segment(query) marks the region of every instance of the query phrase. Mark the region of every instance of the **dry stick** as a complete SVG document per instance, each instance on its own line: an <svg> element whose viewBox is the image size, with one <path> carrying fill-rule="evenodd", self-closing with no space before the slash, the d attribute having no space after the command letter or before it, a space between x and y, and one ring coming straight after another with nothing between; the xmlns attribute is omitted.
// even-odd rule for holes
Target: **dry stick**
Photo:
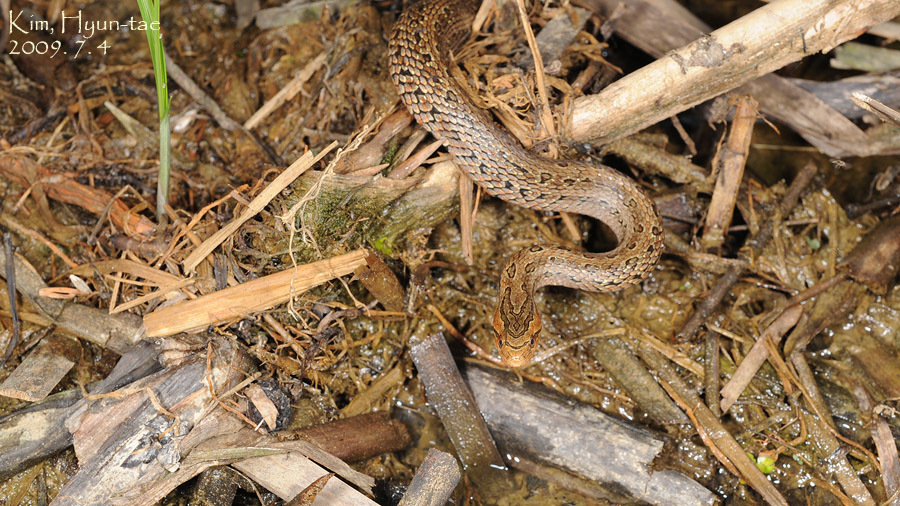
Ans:
<svg viewBox="0 0 900 506"><path fill-rule="evenodd" d="M860 92L853 92L850 98L856 105L868 111L877 116L883 121L894 125L895 126L900 126L900 112L887 106L884 104Z"/></svg>
<svg viewBox="0 0 900 506"><path fill-rule="evenodd" d="M546 80L544 74L543 60L528 18L528 14L523 0L516 0L521 23L534 60L537 91L540 99L540 108L539 117L542 129L552 138L556 135L548 96L546 90Z"/></svg>
<svg viewBox="0 0 900 506"><path fill-rule="evenodd" d="M467 265L474 265L473 239L474 219L474 183L467 175L461 174L459 178L460 210L460 223L461 243L464 257Z"/></svg>
<svg viewBox="0 0 900 506"><path fill-rule="evenodd" d="M720 397L720 365L719 342L719 333L714 331L710 331L706 333L704 341L704 385L705 401L716 417L721 417L722 413L718 401Z"/></svg>
<svg viewBox="0 0 900 506"><path fill-rule="evenodd" d="M5 227L0 226L0 232L2 232L3 248L3 252L5 267L4 278L7 284L7 297L9 309L12 317L13 329L12 335L5 351L2 355L1 365L9 359L18 343L20 337L21 327L17 306L16 293L15 255L11 235Z"/></svg>
<svg viewBox="0 0 900 506"><path fill-rule="evenodd" d="M286 187L304 172L320 160L336 146L338 142L333 142L314 157L310 151L303 155L274 180L258 195L251 201L241 215L230 222L208 239L185 259L183 264L186 271L191 271L219 245L223 242L245 222L264 209L266 205Z"/></svg>
<svg viewBox="0 0 900 506"><path fill-rule="evenodd" d="M603 147L603 154L614 154L622 158L630 165L643 168L645 172L661 175L676 183L696 185L701 188L711 187L711 181L706 169L695 164L683 156L666 151L666 149L641 140L639 136L634 136L612 142Z"/></svg>
<svg viewBox="0 0 900 506"><path fill-rule="evenodd" d="M454 457L434 448L430 448L398 506L442 506L447 503L461 477L460 469Z"/></svg>
<svg viewBox="0 0 900 506"><path fill-rule="evenodd" d="M798 293L787 300L786 306L797 305L836 286L841 282L847 279L848 275L845 271L823 281L818 282L811 287Z"/></svg>
<svg viewBox="0 0 900 506"><path fill-rule="evenodd" d="M560 473L578 477L592 484L589 495L602 497L614 503L669 504L684 506L712 504L713 494L692 479L674 470L653 471L652 463L663 450L665 437L609 415L589 405L573 402L569 397L540 386L526 383L509 373L466 365L465 378L486 420L502 451L515 455L508 465L568 487L572 485L581 490L584 485L565 478L560 482ZM561 470L547 476L550 468ZM605 489L606 494L598 494L598 487ZM532 462L523 466L523 460ZM536 467L545 470L535 472Z"/></svg>
<svg viewBox="0 0 900 506"><path fill-rule="evenodd" d="M346 254L288 269L204 296L160 309L144 316L144 324L149 337L158 337L170 335L180 332L204 327L264 310L287 301L294 295L335 278L349 274L365 263L366 251L361 249Z"/></svg>
<svg viewBox="0 0 900 506"><path fill-rule="evenodd" d="M132 341L140 325L139 317L130 314L116 315L109 315L104 311L96 308L40 296L40 292L48 287L33 267L18 256L13 257L13 262L7 263L5 255L0 255L0 272L6 273L10 265L14 266L15 286L16 290L34 302L40 315L50 320L59 327L76 336L118 353L123 353L131 347Z"/></svg>
<svg viewBox="0 0 900 506"><path fill-rule="evenodd" d="M708 210L701 241L702 247L708 250L720 247L725 238L725 232L731 222L739 188L742 180L751 140L755 121L758 116L758 103L752 97L743 96L738 98L731 130L723 150L718 151L713 166L718 175Z"/></svg>
<svg viewBox="0 0 900 506"><path fill-rule="evenodd" d="M575 101L567 130L577 140L607 141L627 135L653 124L749 81L817 52L826 51L847 40L854 38L871 26L900 15L900 3L893 0L782 0L763 7L667 55L614 83L598 94L581 98Z"/></svg>
<svg viewBox="0 0 900 506"><path fill-rule="evenodd" d="M677 339L683 341L692 339L702 324L719 305L739 278L744 269L743 266L733 266L720 278L707 296L697 307L695 311L676 334ZM817 167L813 162L809 162L797 175L785 194L779 207L782 216L787 214L797 203L803 190L807 187L817 172ZM774 222L766 221L755 236L748 240L748 244L754 250L759 250L770 241L774 231Z"/></svg>
<svg viewBox="0 0 900 506"><path fill-rule="evenodd" d="M336 457L347 462L359 462L381 454L404 450L410 445L411 439L406 426L398 420L391 418L389 413L385 411L373 412L299 429L278 433L279 440L301 439L310 441Z"/></svg>
<svg viewBox="0 0 900 506"><path fill-rule="evenodd" d="M690 422L679 409L674 405L653 376L622 340L618 338L596 340L592 347L592 355L608 373L617 384L655 421L663 425L674 424L686 424Z"/></svg>
<svg viewBox="0 0 900 506"><path fill-rule="evenodd" d="M285 506L309 506L313 504L319 493L325 487L327 483L334 475L334 473L327 473L313 482L291 500L286 503Z"/></svg>
<svg viewBox="0 0 900 506"><path fill-rule="evenodd" d="M18 182L27 187L34 185L40 188L45 195L53 200L78 206L95 215L102 215L107 212L112 223L133 237L149 237L155 231L155 225L143 216L132 212L124 202L112 199L112 195L103 190L85 185L63 175L55 174L45 167L34 163L28 159L14 156L0 156L0 175ZM35 189L36 196L39 190Z"/></svg>
<svg viewBox="0 0 900 506"><path fill-rule="evenodd" d="M697 430L706 436L704 440L721 461L721 454L728 460L722 461L724 467L737 471L740 477L759 493L768 504L788 506L787 502L781 494L748 457L743 449L696 394L693 388L684 383L677 372L672 368L666 358L648 346L641 343L639 350L640 356L651 368L655 369L661 380L685 412L695 420Z"/></svg>
<svg viewBox="0 0 900 506"><path fill-rule="evenodd" d="M854 504L874 506L876 504L871 495L848 460L839 440L837 431L828 425L833 424L828 412L808 365L802 353L792 354L791 362L796 371L800 386L808 403L817 415L812 416L805 412L800 416L807 416L811 439L824 457L826 465L843 489L853 500ZM877 460L871 453L866 450L867 457L871 459L871 463L877 466ZM821 402L822 409L816 407L816 402Z"/></svg>
<svg viewBox="0 0 900 506"><path fill-rule="evenodd" d="M81 355L81 347L76 340L64 335L50 334L43 337L37 347L31 350L14 371L0 385L0 395L32 402L40 401L49 395L51 391L75 365Z"/></svg>
<svg viewBox="0 0 900 506"><path fill-rule="evenodd" d="M505 465L470 390L462 379L442 333L436 333L425 338L411 347L410 354L425 388L428 401L437 411L463 465L466 470L474 471L473 478L477 475L488 477L490 468L503 469Z"/></svg>
<svg viewBox="0 0 900 506"><path fill-rule="evenodd" d="M404 368L397 364L391 370L374 381L369 387L358 394L353 399L348 405L341 409L341 415L347 417L359 415L372 410L375 403L379 399L392 388L403 383L405 376Z"/></svg>
<svg viewBox="0 0 900 506"><path fill-rule="evenodd" d="M766 343L769 339L776 346L788 330L796 325L804 311L802 306L794 305L787 308L768 326L747 354L729 381L721 391L721 400L719 404L722 412L727 412L748 385L758 370L769 356L769 352Z"/></svg>
<svg viewBox="0 0 900 506"><path fill-rule="evenodd" d="M407 177L417 168L427 161L429 157L437 151L443 144L443 140L438 139L423 148L398 165L388 173L387 177L391 179L403 179Z"/></svg>
<svg viewBox="0 0 900 506"><path fill-rule="evenodd" d="M776 368L781 367L794 377L796 386L806 399L809 407L815 415L815 419L824 421L823 427L829 432L832 439L841 441L846 445L856 450L855 456L861 460L866 461L874 467L876 472L881 473L879 461L872 452L858 443L844 436L834 427L830 412L819 389L812 372L807 363L802 353L790 354L792 370L787 369L787 363L782 360Z"/></svg>
<svg viewBox="0 0 900 506"><path fill-rule="evenodd" d="M0 218L5 226L20 234L27 236L41 243L45 246L53 253L59 257L70 269L78 267L76 263L53 243L38 232L26 227L15 219L11 214L0 214Z"/></svg>
<svg viewBox="0 0 900 506"><path fill-rule="evenodd" d="M767 74L740 87L736 91L743 94L750 94L760 101L760 110L769 117L787 125L796 131L811 144L829 156L840 157L874 151L871 140L855 123L815 95L786 79L773 74ZM668 52L704 36L712 30L675 0L580 0L590 5L600 13L614 19L609 25L615 28L616 33L640 49L657 58L661 58ZM652 106L652 99L647 99L648 106Z"/></svg>

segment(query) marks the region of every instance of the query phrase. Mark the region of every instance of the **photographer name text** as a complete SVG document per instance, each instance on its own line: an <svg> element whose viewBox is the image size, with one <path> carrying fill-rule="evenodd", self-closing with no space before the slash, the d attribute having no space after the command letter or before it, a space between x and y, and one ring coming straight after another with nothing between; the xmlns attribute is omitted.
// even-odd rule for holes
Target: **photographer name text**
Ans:
<svg viewBox="0 0 900 506"><path fill-rule="evenodd" d="M74 51L72 55L76 59L84 48L89 55L95 49L105 55L110 46L105 39L94 44L89 40L103 32L160 30L160 22L148 23L133 16L126 21L114 20L98 20L86 19L81 10L74 14L61 11L59 26L53 26L49 21L42 19L33 19L34 15L27 18L21 10L17 13L10 9L8 31L11 36L9 42L11 46L8 54L31 54L48 55L52 58L61 52L64 56L70 52L61 51L63 43L58 39L51 42L26 40L21 42L16 40L16 36L28 35L37 32L55 35L58 27L60 36L73 37L78 36L82 37L72 41Z"/></svg>

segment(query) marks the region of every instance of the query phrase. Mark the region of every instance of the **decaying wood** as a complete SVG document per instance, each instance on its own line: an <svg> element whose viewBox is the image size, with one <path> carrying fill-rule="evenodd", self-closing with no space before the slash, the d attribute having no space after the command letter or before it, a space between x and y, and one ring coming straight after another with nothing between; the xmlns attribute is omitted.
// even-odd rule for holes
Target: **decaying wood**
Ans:
<svg viewBox="0 0 900 506"><path fill-rule="evenodd" d="M838 2L794 0L790 2L778 2L778 9L788 9L787 21L758 19L770 14L774 5L769 5L751 14L756 19L742 18L707 36L711 29L680 5L669 0L584 0L598 11L611 17L616 33L659 60L641 71L633 73L597 95L581 98L573 104L575 114L569 119L568 134L578 142L622 137L735 87L738 93L754 95L763 113L790 126L812 144L830 156L863 155L891 151L891 146L880 146L851 121L810 93L780 77L768 73L790 61L834 46L841 41L832 37L837 27L844 40L855 37L869 24L898 15L894 12L883 12L876 9L900 9L897 5L887 0L859 2L852 0ZM778 51L785 63L776 63L768 70L746 64L746 57L768 55ZM747 51L756 43L746 44L742 39L744 30L761 30L755 34L748 33L748 40L762 42L758 37L771 39L769 47L756 47L757 51ZM841 10L872 7L879 16ZM733 71L747 79L766 74L739 87ZM667 96L667 108L646 97ZM645 78L667 78L654 83L654 91L648 90ZM676 92L670 87L671 83L684 84L686 89ZM682 91L688 92L683 97L696 96L696 102L681 101ZM813 24L825 12L831 13L827 21ZM806 34L810 31L819 44L812 44ZM680 61L689 63L682 75ZM748 22L757 22L762 26L752 27ZM680 47L672 56L663 56ZM718 63L733 65L730 70ZM726 38L718 38L723 30Z"/></svg>
<svg viewBox="0 0 900 506"><path fill-rule="evenodd" d="M347 462L362 461L381 454L403 450L412 442L407 428L399 421L390 417L389 413L382 411L355 416L305 428L278 433L279 440L300 439L310 441L333 455Z"/></svg>
<svg viewBox="0 0 900 506"><path fill-rule="evenodd" d="M250 363L244 354L233 347L228 340L210 348L210 369L203 354L181 364L161 371L130 385L127 389L94 397L68 417L66 424L72 434L80 469L61 489L55 501L59 505L110 504L145 504L160 499L178 484L192 477L209 466L198 465L190 466L180 474L171 472L180 469L180 456L189 449L184 440L208 414L210 406L216 406L212 392L223 392L244 378Z"/></svg>
<svg viewBox="0 0 900 506"><path fill-rule="evenodd" d="M898 448L887 420L891 415L890 410L883 406L872 406L872 400L868 392L860 385L855 385L853 391L862 412L871 414L873 425L872 437L878 453L886 494L889 499L884 503L890 506L900 506L900 456L898 456Z"/></svg>
<svg viewBox="0 0 900 506"><path fill-rule="evenodd" d="M706 333L704 340L704 400L716 417L721 417L722 415L719 402L721 393L720 387L721 361L719 351L720 342L718 332L710 331Z"/></svg>
<svg viewBox="0 0 900 506"><path fill-rule="evenodd" d="M425 458L417 470L407 490L398 506L442 506L447 503L461 477L459 466L455 458L451 455L431 447L427 453Z"/></svg>
<svg viewBox="0 0 900 506"><path fill-rule="evenodd" d="M209 369L203 354L196 354L186 362L168 368L106 395L96 395L59 409L68 414L67 426L74 434L74 443L80 466L79 471L60 491L55 504L145 504L163 497L178 485L210 467L232 463L260 483L272 485L272 490L286 500L327 472L303 455L311 456L361 487L371 489L373 482L323 451L303 441L278 442L269 436L261 436L246 426L244 422L218 406L212 392L223 392L245 377L251 362L226 341L209 349ZM371 501L338 479L323 488L322 494L344 504L373 505ZM126 359L124 373L138 370L134 359ZM65 429L57 427L59 434L69 434ZM50 411L59 417L60 411ZM271 458L269 462L257 459Z"/></svg>
<svg viewBox="0 0 900 506"><path fill-rule="evenodd" d="M121 230L134 237L147 238L153 233L156 226L145 217L137 213L133 213L125 203L104 190L81 184L69 177L56 174L46 167L40 165L27 158L0 152L0 173L5 177L26 187L33 187L35 197L49 197L57 201L78 206L95 215L103 217L108 215L112 223Z"/></svg>
<svg viewBox="0 0 900 506"><path fill-rule="evenodd" d="M205 470L199 474L187 503L205 506L232 506L241 481L248 481L232 469L224 466Z"/></svg>
<svg viewBox="0 0 900 506"><path fill-rule="evenodd" d="M231 465L286 500L336 504L374 505L368 496L373 481L336 459L354 460L405 447L409 442L405 430L385 413L362 416L300 431L304 441L277 441L257 433L223 407L228 387L243 379L257 377L250 361L224 343L214 342L213 357L207 365L200 354L160 372L147 360L112 375L83 399L78 392L67 392L0 420L0 476L7 476L75 442L81 468L57 499L57 504L139 504L164 496L184 481L213 466ZM481 373L480 388L488 394L470 393L461 385L442 338L433 351L414 348L412 353L431 402L435 404L457 449L473 476L482 468L503 465L482 417L472 409L477 400L488 415L487 425L501 435L501 448L522 457L511 464L519 469L588 495L616 501L637 500L666 504L710 504L716 496L694 482L673 471L650 472L650 463L663 444L647 432L621 424L586 406L573 406L571 400L540 393L480 370L468 372L470 378ZM402 234L421 234L452 212L458 187L469 197L472 185L456 179L456 169L445 170L443 164L420 170L401 182L389 181L375 175L383 166L365 167L372 177L334 178L329 172L309 173L294 186L295 193L284 198L323 207L319 223L334 224L341 244L357 244L362 238L389 256L422 252L422 248L410 248L398 254L391 240ZM852 257L846 262L856 281L835 277L836 306L823 306L809 318L804 315L786 347L816 417L795 404L804 421L812 427L822 453L834 465L838 482L853 499L868 504L873 500L844 454L847 447L828 430L824 397L815 386L801 351L820 329L853 309L848 301L864 290L858 284L872 282L873 290L888 290L896 277L900 230L886 226L887 232L872 233L878 239L864 249L867 256ZM815 107L815 113L784 111L785 100L815 98L780 78L770 75L743 86L763 96L761 109L792 126L828 154L888 152L892 146L877 144L845 118L832 122L820 120L834 113L827 107ZM290 273L290 282L281 282L277 300L254 306L265 296L274 296L269 277L237 287L147 315L151 335L168 335L185 326L180 313L200 313L189 325L198 328L264 309L309 286L298 281L300 269ZM745 451L728 436L714 412L705 407L678 378L654 352L645 350L645 360L659 369L664 384L682 404L706 442L726 467L745 479L772 504L783 504L779 495L741 454ZM39 276L25 273L25 288L19 288L61 327L124 354L120 367L135 359L130 348L141 320L111 318L102 311L83 310L79 305L47 300L27 287L44 285ZM719 63L747 64L746 56L754 46L736 42L727 47L728 31L721 31L667 57L664 78L670 77L696 84L693 74L706 83L716 71L728 74L722 79L731 87L738 73L758 71L723 67ZM45 396L74 361L67 352L54 355L44 353L58 336L51 335L1 387L0 392L34 400ZM390 311L402 311L403 289L389 269L364 265L354 257L342 268L318 262L310 266L315 283L350 272L351 266L369 292ZM405 500L408 504L444 503L459 478L459 469L452 457L433 450L419 470ZM154 275L167 275L157 293L148 293L116 308L121 311L187 287L195 280L211 277L212 250L251 214L244 214L221 236L211 240L186 263L199 268L195 277L185 280L159 270ZM864 343L865 353L854 356L861 372L870 374L890 395L900 391L894 350L885 345L880 348ZM343 415L370 410L382 395L404 380L410 363L401 360L341 409ZM656 146L655 168L672 171L665 177L696 189L707 183L704 171ZM803 311L789 300L787 310L772 324L740 366L748 369L758 360L757 350L771 353L775 334L779 337ZM719 282L714 293L696 315L700 322L714 310L750 263L718 262L733 267ZM134 234L141 224L139 215L114 199L102 212L111 214L112 222ZM28 180L36 196L50 192L53 184L63 181L54 191L65 196L70 178L44 175L41 180ZM625 347L610 339L593 348L596 358L616 361ZM893 470L896 478L896 449L888 427L881 423L879 452L893 450ZM666 399L659 421L683 424L686 416ZM260 241L265 246L245 254L287 258L289 254L267 246L288 244ZM717 232L724 233L731 216L711 209ZM758 234L748 249L756 249L773 235L771 227ZM593 488L591 480L609 485L617 491L606 497ZM836 27L826 24L810 36L811 43L823 43L823 32ZM693 374L702 374L693 357L678 357ZM180 255L166 256L164 268L176 272ZM718 366L705 371L708 386L719 378ZM245 392L262 412L267 398ZM80 186L77 201L98 196ZM273 427L276 411L269 403L266 426ZM711 338L708 356L719 356L718 342ZM792 191L803 188L809 171L795 181ZM722 396L735 397L744 387L734 381L734 395L723 389ZM319 67L331 51L325 51L308 68ZM367 208L365 213L354 213L349 209L361 201ZM101 263L82 266L81 270L102 272ZM426 272L429 266L455 267L431 261L421 265ZM898 488L896 479L889 485L885 469L887 493ZM411 163L392 174L409 175L404 169L416 170ZM542 117L549 128L549 108L543 106ZM461 434L474 428L478 433L473 440ZM850 0L832 0L831 6L846 6ZM857 0L858 5L884 4L873 0ZM634 144L621 139L616 145L634 149ZM263 207L259 199L250 206L254 213ZM372 282L382 274L390 277L386 283ZM558 465L569 470L552 473L550 465ZM624 17L610 20L621 29ZM783 380L785 365L782 361L777 371ZM284 187L273 185L266 198ZM727 193L729 211L735 194ZM803 54L817 50L815 46L801 49ZM411 271L420 260L407 261ZM796 3L800 0L782 0L779 5ZM417 308L414 296L409 303L410 310ZM81 102L81 112L87 116L86 102ZM673 105L658 114L672 114ZM116 242L116 247L128 248L127 242ZM830 313L831 319L820 317L823 310ZM697 94L691 99L702 100L707 94ZM844 33L836 29L830 34L843 37ZM288 235L277 228L271 235ZM642 382L650 376L641 368ZM195 246L200 242L195 235L190 237ZM233 493L233 482L223 491ZM824 0L816 0L811 6L823 5ZM472 223L465 216L463 229ZM673 61L683 73L674 72ZM717 384L711 398L717 400ZM720 244L721 235L711 240ZM740 147L746 155L746 141ZM701 23L692 29L704 30ZM623 498L623 489L632 494ZM380 194L369 202L370 194Z"/></svg>
<svg viewBox="0 0 900 506"><path fill-rule="evenodd" d="M25 357L12 373L0 385L0 395L33 402L43 400L74 365L80 354L80 348L77 342L71 338L64 336L51 335L43 338L41 343Z"/></svg>
<svg viewBox="0 0 900 506"><path fill-rule="evenodd" d="M675 471L650 471L650 464L663 448L663 441L646 430L634 427L589 406L579 405L544 388L517 382L510 375L493 373L474 367L466 367L465 377L479 407L503 451L511 455L521 455L530 460L561 468L595 482L620 494L625 491L631 495L631 500L656 504L715 504L715 496L698 483ZM517 465L514 458L509 465Z"/></svg>
<svg viewBox="0 0 900 506"><path fill-rule="evenodd" d="M389 143L411 124L413 117L404 109L393 113L383 119L378 126L378 130L371 139L367 141L354 150L345 152L341 159L334 164L334 174L340 174L351 173L378 166L382 169L387 166L381 163L385 153L390 150ZM397 153L396 159L405 160L409 154L401 149Z"/></svg>
<svg viewBox="0 0 900 506"><path fill-rule="evenodd" d="M900 214L883 220L870 232L863 239L851 252L839 267L848 273L850 277L866 286L874 292L883 295L892 287L897 276L900 271Z"/></svg>
<svg viewBox="0 0 900 506"><path fill-rule="evenodd" d="M460 212L460 226L461 244L463 251L463 255L467 265L474 265L473 241L475 202L475 186L473 181L468 177L460 177L459 182Z"/></svg>
<svg viewBox="0 0 900 506"><path fill-rule="evenodd" d="M318 495L328 482L334 475L334 473L329 473L319 478L312 483L293 499L287 502L285 506L312 506Z"/></svg>
<svg viewBox="0 0 900 506"><path fill-rule="evenodd" d="M676 183L693 184L704 189L711 186L708 182L709 176L707 170L691 162L688 158L669 152L662 146L657 146L646 142L642 136L637 135L617 140L603 146L602 154L613 154L621 157L631 165L640 168L649 173L662 176Z"/></svg>
<svg viewBox="0 0 900 506"><path fill-rule="evenodd" d="M374 381L369 387L358 394L348 405L341 409L341 415L347 417L357 416L369 412L373 409L373 405L386 393L392 388L398 384L403 382L405 377L404 368L399 364Z"/></svg>
<svg viewBox="0 0 900 506"><path fill-rule="evenodd" d="M17 473L72 445L72 437L62 424L80 397L80 392L71 390L52 395L39 403L0 418L0 480L4 480Z"/></svg>
<svg viewBox="0 0 900 506"><path fill-rule="evenodd" d="M262 30L276 28L304 22L313 21L321 18L323 9L331 9L338 10L353 2L350 0L322 0L320 1L307 2L300 4L288 4L261 10L256 13L256 26Z"/></svg>
<svg viewBox="0 0 900 506"><path fill-rule="evenodd" d="M374 253L368 251L365 260L365 265L361 266L354 271L355 276L382 305L387 311L399 312L403 311L404 304L406 297L406 292L394 273L386 263Z"/></svg>
<svg viewBox="0 0 900 506"><path fill-rule="evenodd" d="M144 322L147 336L154 337L166 336L193 329L198 329L264 310L285 302L295 295L332 279L349 274L365 263L366 250L357 250L336 257L286 270L218 291L198 298L162 308L144 316Z"/></svg>
<svg viewBox="0 0 900 506"><path fill-rule="evenodd" d="M0 418L0 478L5 478L72 445L72 435L66 427L65 422L70 415L91 402L86 399L82 399L80 390L71 390L52 395L41 402ZM134 346L120 358L112 372L96 386L89 387L93 394L106 393L129 384L159 370L158 354L149 343L143 342Z"/></svg>
<svg viewBox="0 0 900 506"><path fill-rule="evenodd" d="M804 79L790 78L790 82L810 92L851 120L861 120L868 112L861 108L852 100L853 93L861 93L875 100L888 104L900 104L900 77L889 75L862 75L834 81L815 81Z"/></svg>
<svg viewBox="0 0 900 506"><path fill-rule="evenodd" d="M443 335L437 332L411 345L410 354L425 388L429 402L434 406L465 470L477 473L487 473L490 468L505 468L504 462L498 450L470 391L460 375Z"/></svg>
<svg viewBox="0 0 900 506"><path fill-rule="evenodd" d="M826 464L832 476L855 504L871 506L876 504L871 494L865 486L848 459L846 452L842 451L843 446L835 435L837 431L829 430L828 425L823 418L829 417L830 413L816 409L817 413L813 414L804 410L800 413L805 419L809 431L810 439L819 449L819 454L826 457ZM792 363L798 371L807 371L807 373L800 376L806 376L811 380L812 374L808 367L802 354L798 353L792 357Z"/></svg>
<svg viewBox="0 0 900 506"><path fill-rule="evenodd" d="M310 79L314 73L318 71L325 62L328 55L324 50L317 57L310 61L299 71L295 74L294 78L277 93L264 104L248 119L244 122L243 127L248 130L252 130L262 122L267 116L287 102L295 97L302 89L302 85Z"/></svg>
<svg viewBox="0 0 900 506"><path fill-rule="evenodd" d="M272 442L265 439L257 441L256 446L279 452L245 459L235 462L231 465L284 500L290 500L328 472L326 467L370 495L375 483L371 477L355 471L341 461L335 459L313 445L304 441L282 442ZM346 504L352 506L375 506L375 502L340 479L331 479L317 495L323 504ZM244 428L243 433L248 436L237 436L238 449L253 441L249 436L249 430Z"/></svg>
<svg viewBox="0 0 900 506"><path fill-rule="evenodd" d="M604 488L595 481L575 475L554 466L533 461L523 455L517 455L513 467L521 471L554 484L564 489L574 491L588 498L606 502L600 504L627 504L633 501L627 491L621 490L615 491Z"/></svg>

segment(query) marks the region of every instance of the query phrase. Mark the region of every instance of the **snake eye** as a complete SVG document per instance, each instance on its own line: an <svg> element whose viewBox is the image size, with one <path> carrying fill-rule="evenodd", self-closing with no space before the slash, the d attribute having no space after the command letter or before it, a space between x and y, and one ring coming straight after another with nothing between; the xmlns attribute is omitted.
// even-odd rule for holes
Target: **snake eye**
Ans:
<svg viewBox="0 0 900 506"><path fill-rule="evenodd" d="M498 340L498 348L502 348L504 343L503 344L503 340Z"/></svg>
<svg viewBox="0 0 900 506"><path fill-rule="evenodd" d="M536 340L535 338L531 338L530 343L531 346L535 346L536 342Z"/></svg>

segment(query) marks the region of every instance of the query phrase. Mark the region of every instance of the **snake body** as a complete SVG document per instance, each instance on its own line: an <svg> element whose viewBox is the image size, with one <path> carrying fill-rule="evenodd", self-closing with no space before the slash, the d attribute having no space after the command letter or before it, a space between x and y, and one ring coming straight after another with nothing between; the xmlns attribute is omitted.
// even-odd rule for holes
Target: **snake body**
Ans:
<svg viewBox="0 0 900 506"><path fill-rule="evenodd" d="M590 291L613 291L639 282L656 266L662 250L662 226L656 206L636 182L609 167L570 160L555 160L535 154L525 149L507 132L495 124L484 110L477 107L449 72L448 52L468 36L480 0L424 0L403 13L394 26L389 42L389 70L402 101L420 124L443 141L461 169L489 194L520 206L546 211L562 211L587 215L604 222L614 233L618 242L613 250L602 253L590 253L555 245L532 245L515 254L501 272L500 299L493 320L496 343L501 356L508 365L515 367L526 365L535 353L541 329L541 318L534 300L535 290L546 285L564 286Z"/></svg>

